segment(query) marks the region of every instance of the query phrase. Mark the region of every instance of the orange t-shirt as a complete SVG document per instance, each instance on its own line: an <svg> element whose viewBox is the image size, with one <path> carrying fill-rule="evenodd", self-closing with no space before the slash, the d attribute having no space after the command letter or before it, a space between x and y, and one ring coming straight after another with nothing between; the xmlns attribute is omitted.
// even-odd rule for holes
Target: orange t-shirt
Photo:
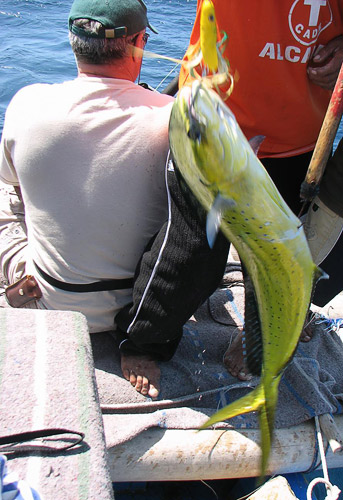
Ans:
<svg viewBox="0 0 343 500"><path fill-rule="evenodd" d="M259 157L286 157L310 151L314 148L329 101L331 93L312 83L307 76L307 65L316 49L343 33L343 2L334 0L213 0L219 30L227 32L228 38L224 54L229 61L232 72L239 75L232 94L226 101L248 139L256 135L264 135L266 138L262 144L259 153ZM202 0L198 0L197 13L191 37L189 50L199 39L200 17L200 7ZM179 83L180 87L191 80L186 69L181 68Z"/></svg>

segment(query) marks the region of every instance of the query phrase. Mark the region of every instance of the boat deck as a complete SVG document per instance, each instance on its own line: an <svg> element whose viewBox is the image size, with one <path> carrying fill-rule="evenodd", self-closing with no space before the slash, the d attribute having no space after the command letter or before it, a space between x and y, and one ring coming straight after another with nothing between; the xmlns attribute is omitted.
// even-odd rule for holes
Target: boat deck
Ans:
<svg viewBox="0 0 343 500"><path fill-rule="evenodd" d="M71 450L62 452L37 448L37 442L31 443L31 452L9 460L8 467L40 492L44 498L64 499L93 498L113 498L112 482L116 498L130 498L128 490L138 499L159 497L160 487L174 493L186 487L198 492L198 498L207 498L201 487L213 494L201 481L214 485L219 499L220 488L226 491L241 483L240 478L253 478L259 474L259 431L253 420L238 419L234 428L226 422L214 429L197 432L197 428L218 405L227 403L225 397L234 385L235 397L242 390L251 390L251 386L226 378L221 359L223 346L227 343L228 326L218 323L229 314L231 319L238 323L241 305L238 291L226 286L218 292L222 305L215 301L204 305L186 326L183 342L175 358L162 369L162 393L159 401L151 401L137 394L120 374L119 359L112 337L107 334L97 334L90 339L85 318L76 312L0 308L0 426L2 435L44 428L64 428L85 433L85 442ZM342 398L333 391L337 368L341 371L343 353L340 330L328 332L322 323L311 343L301 345L300 358L295 358L292 377L288 378L280 392L281 403L270 463L269 474L298 473L298 483L305 480L302 472L321 468L313 417L308 412L300 422L284 426L284 399L291 404L288 383L301 390L291 379L299 379L303 374L300 370L304 363L312 381L311 366L316 366L324 396L317 407L309 400L317 414L328 414L327 408L335 406L334 425L337 440L343 445L343 417L341 409ZM323 435L328 465L332 470L343 467L343 451L334 453L328 444L328 435ZM342 297L340 295L324 312L334 320L343 317ZM54 448L73 438L67 436L63 439L46 439L39 443ZM202 325L209 334L206 313L210 307L211 336L202 336ZM326 348L331 356L329 367L322 363ZM300 395L307 398L308 386L304 385ZM212 346L204 346L205 339L212 339ZM192 499L192 492L183 498Z"/></svg>

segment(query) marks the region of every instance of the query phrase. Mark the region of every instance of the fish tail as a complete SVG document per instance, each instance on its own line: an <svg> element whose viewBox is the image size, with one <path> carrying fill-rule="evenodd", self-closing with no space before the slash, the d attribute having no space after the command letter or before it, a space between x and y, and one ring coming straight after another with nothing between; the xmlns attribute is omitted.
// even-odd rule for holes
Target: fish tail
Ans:
<svg viewBox="0 0 343 500"><path fill-rule="evenodd" d="M199 429L204 429L214 424L236 416L255 411L259 411L259 416L261 436L261 448L262 452L261 461L261 471L259 483L261 483L266 473L271 448L275 413L278 397L278 388L281 376L273 378L268 384L263 378L261 382L253 391L218 411L204 424Z"/></svg>
<svg viewBox="0 0 343 500"><path fill-rule="evenodd" d="M265 396L264 404L260 407L259 415L261 438L261 447L262 451L261 462L261 472L259 482L261 483L265 477L272 443L275 413L278 397L278 389L280 377L276 377L270 384L264 386L264 398Z"/></svg>
<svg viewBox="0 0 343 500"><path fill-rule="evenodd" d="M216 423L221 422L227 419L250 412L259 410L265 402L264 393L264 389L261 383L255 389L246 395L236 401L233 402L221 409L209 418L200 428L200 429L204 429Z"/></svg>

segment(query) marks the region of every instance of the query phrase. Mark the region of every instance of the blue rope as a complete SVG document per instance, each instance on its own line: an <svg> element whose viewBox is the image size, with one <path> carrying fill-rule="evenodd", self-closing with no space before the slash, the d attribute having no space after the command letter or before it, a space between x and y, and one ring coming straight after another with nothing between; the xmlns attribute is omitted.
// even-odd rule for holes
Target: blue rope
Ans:
<svg viewBox="0 0 343 500"><path fill-rule="evenodd" d="M8 473L7 468L7 459L4 455L0 455L0 496L2 500L41 500L41 498L37 492L33 489L28 486L26 482L18 479L16 473Z"/></svg>

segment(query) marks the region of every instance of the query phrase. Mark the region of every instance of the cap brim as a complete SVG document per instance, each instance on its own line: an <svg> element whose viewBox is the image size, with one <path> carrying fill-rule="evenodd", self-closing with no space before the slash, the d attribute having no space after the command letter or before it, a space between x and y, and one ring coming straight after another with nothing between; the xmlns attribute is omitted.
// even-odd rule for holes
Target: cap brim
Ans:
<svg viewBox="0 0 343 500"><path fill-rule="evenodd" d="M158 31L148 22L147 26L150 30L156 34L158 34Z"/></svg>

